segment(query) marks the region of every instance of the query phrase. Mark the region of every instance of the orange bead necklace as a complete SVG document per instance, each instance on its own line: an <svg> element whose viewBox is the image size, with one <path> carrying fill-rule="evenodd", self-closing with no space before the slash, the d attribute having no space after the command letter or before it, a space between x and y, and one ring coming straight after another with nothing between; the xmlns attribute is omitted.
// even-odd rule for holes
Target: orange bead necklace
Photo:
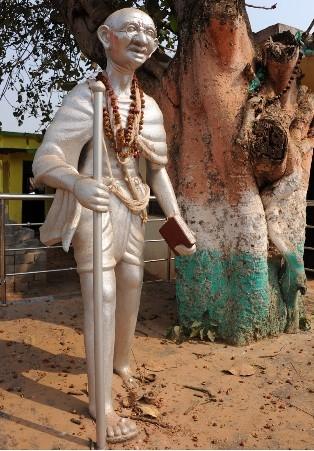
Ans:
<svg viewBox="0 0 314 451"><path fill-rule="evenodd" d="M106 93L108 97L107 106L103 108L103 122L105 135L110 142L118 158L122 160L130 156L138 158L141 153L137 144L137 136L141 133L143 126L145 102L143 90L139 86L136 76L134 75L132 80L130 94L130 100L131 100L125 128L123 128L119 110L118 99L114 92L109 80L107 76L102 72L97 75L96 80L101 81L104 85L106 89ZM112 128L111 117L109 110L111 106L114 125Z"/></svg>

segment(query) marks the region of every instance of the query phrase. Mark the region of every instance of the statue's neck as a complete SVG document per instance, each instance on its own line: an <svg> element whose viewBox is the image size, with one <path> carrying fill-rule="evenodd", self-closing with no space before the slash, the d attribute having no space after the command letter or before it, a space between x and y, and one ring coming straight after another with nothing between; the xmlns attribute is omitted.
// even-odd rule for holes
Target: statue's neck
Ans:
<svg viewBox="0 0 314 451"><path fill-rule="evenodd" d="M106 72L109 79L111 85L114 91L117 96L124 95L130 96L130 90L134 72L120 66L114 63L108 59L107 61Z"/></svg>

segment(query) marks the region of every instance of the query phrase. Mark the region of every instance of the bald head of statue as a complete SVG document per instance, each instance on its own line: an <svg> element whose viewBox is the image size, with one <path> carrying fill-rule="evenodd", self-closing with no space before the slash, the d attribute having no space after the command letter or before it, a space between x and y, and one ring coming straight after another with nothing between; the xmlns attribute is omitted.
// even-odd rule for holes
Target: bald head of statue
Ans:
<svg viewBox="0 0 314 451"><path fill-rule="evenodd" d="M99 38L102 43L105 50L107 59L113 64L126 71L134 72L139 67L147 60L156 49L158 45L156 28L152 19L147 13L135 8L123 8L112 13L98 29L97 33Z"/></svg>

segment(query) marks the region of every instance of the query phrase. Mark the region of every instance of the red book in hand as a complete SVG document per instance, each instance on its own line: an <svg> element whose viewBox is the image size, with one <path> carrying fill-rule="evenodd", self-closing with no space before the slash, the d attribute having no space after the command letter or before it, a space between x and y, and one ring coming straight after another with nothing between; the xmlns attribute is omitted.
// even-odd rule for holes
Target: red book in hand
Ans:
<svg viewBox="0 0 314 451"><path fill-rule="evenodd" d="M194 245L196 241L194 236L187 226L183 219L179 216L175 216L177 217L172 217L168 218L167 222L161 227L159 231L163 238L164 238L168 245L177 256L179 254L175 251L175 247L180 244L190 248Z"/></svg>

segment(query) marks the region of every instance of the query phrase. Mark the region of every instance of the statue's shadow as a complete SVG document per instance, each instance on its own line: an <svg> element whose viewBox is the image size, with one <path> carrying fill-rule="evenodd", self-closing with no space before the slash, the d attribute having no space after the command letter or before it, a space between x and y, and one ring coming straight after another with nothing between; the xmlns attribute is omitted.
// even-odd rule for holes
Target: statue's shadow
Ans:
<svg viewBox="0 0 314 451"><path fill-rule="evenodd" d="M0 354L2 357L2 367L0 371L1 386L6 391L16 393L27 399L66 411L73 409L80 413L87 414L87 403L74 396L72 396L66 392L71 390L67 387L69 384L63 380L67 374L81 374L85 372L85 359L75 357L62 353L56 355L35 346L16 341L0 340ZM48 383L44 383L45 377L50 375L53 373L60 379L60 389L55 388Z"/></svg>
<svg viewBox="0 0 314 451"><path fill-rule="evenodd" d="M55 332L46 323L56 326L57 334L61 335L62 329L74 329L77 333L82 334L83 312L80 298L31 302L17 302L11 303L5 308L1 308L0 313L3 320L1 329L10 331L10 340L6 339L0 340L1 365L0 370L0 385L2 389L37 403L69 412L74 409L79 414L88 415L88 407L86 393L71 387L70 375L86 374L86 363L85 358L76 356L74 351L66 350L67 341L60 352L56 346L43 346L38 343L43 343L42 334L49 340L49 335ZM38 326L34 332L33 323L28 320L34 320ZM12 339L13 335L10 329L16 331L16 338ZM79 392L77 397L70 392ZM51 336L51 340L56 340L56 336Z"/></svg>
<svg viewBox="0 0 314 451"><path fill-rule="evenodd" d="M40 404L46 408L53 408L67 412L75 411L80 414L88 415L88 407L87 402L67 393L69 383L62 381L67 374L80 374L85 372L85 359L61 353L56 355L35 346L12 340L0 340L0 354L2 358L2 364L0 370L0 387L9 394L15 394L14 398L10 398L10 407L7 411L5 404L0 412L1 419L34 430L35 434L44 433L56 438L69 441L80 447L88 448L88 441L65 432L57 427L52 427L49 418L49 411L41 408L36 409L36 404L32 404L31 410L34 414L33 419L24 413L28 411L22 408L24 399ZM52 377L60 379L60 389L55 388L55 379L53 382L54 386L50 385ZM49 381L45 380L48 375ZM17 410L19 405L21 410ZM83 397L86 398L82 392Z"/></svg>
<svg viewBox="0 0 314 451"><path fill-rule="evenodd" d="M65 334L69 333L73 340L73 331L82 335L83 327L83 308L81 298L78 296L74 298L32 302L15 302L0 310L1 317L4 321L1 328L5 331L16 330L16 336L10 332L9 338L0 340L0 354L2 358L2 364L0 368L0 387L5 391L39 404L66 412L75 412L88 416L88 400L87 393L81 383L79 387L72 387L73 379L69 375L77 375L86 374L86 359L75 355L75 351L66 350L66 343L62 346L63 350L42 345L43 341L40 335L44 333L49 341L49 331L57 330L57 335L65 328ZM174 294L174 286L162 283L155 284L144 284L139 315L136 330L136 335L160 339L166 336L166 329L175 323L176 312ZM44 423L43 411L38 407L38 421L11 414L4 409L1 414L2 418L27 426L39 431L44 428L48 434L60 437L60 433ZM34 332L33 324L31 320L38 322L38 329Z"/></svg>

